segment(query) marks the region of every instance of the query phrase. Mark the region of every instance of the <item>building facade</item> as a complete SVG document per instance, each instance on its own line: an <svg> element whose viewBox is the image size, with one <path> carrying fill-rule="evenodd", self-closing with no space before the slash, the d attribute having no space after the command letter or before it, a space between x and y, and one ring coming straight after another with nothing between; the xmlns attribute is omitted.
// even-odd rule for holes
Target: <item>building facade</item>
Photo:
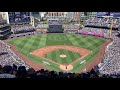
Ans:
<svg viewBox="0 0 120 90"><path fill-rule="evenodd" d="M78 22L80 22L80 12L67 12L66 16L66 20L69 22L73 21Z"/></svg>
<svg viewBox="0 0 120 90"><path fill-rule="evenodd" d="M80 19L80 21L85 22L85 20L96 17L97 12L81 12Z"/></svg>
<svg viewBox="0 0 120 90"><path fill-rule="evenodd" d="M8 22L6 23L9 24L9 19L8 12L0 12L0 17L1 17Z"/></svg>
<svg viewBox="0 0 120 90"><path fill-rule="evenodd" d="M30 23L30 19L31 21L30 16L30 12L8 12L9 22L11 24L17 24L22 23L20 24L25 23Z"/></svg>
<svg viewBox="0 0 120 90"><path fill-rule="evenodd" d="M71 22L73 20L74 12L67 12L66 16L66 20L69 22Z"/></svg>
<svg viewBox="0 0 120 90"><path fill-rule="evenodd" d="M73 19L73 21L78 22L80 22L80 12L74 12Z"/></svg>
<svg viewBox="0 0 120 90"><path fill-rule="evenodd" d="M88 15L89 20L91 18L92 18L96 17L97 12L89 12Z"/></svg>
<svg viewBox="0 0 120 90"><path fill-rule="evenodd" d="M65 16L66 18L65 13L66 12L48 12L47 15L47 20L50 21L55 20L56 21L60 21L65 20Z"/></svg>

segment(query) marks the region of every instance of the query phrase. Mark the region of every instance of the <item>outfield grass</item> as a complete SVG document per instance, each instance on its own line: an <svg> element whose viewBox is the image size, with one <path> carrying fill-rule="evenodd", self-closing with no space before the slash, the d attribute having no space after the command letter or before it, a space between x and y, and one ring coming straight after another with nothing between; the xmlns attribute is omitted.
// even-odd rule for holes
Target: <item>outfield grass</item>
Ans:
<svg viewBox="0 0 120 90"><path fill-rule="evenodd" d="M83 60L86 59L86 63L85 65L83 64L79 64L79 62L77 62L73 64L74 68L73 68L72 72L76 72L83 68L84 66L96 58L96 54L97 55L99 51L99 47L105 42L105 40L101 38L98 38L90 36L85 36L73 34L40 34L42 35L38 35L26 37L14 39L8 41L10 44L15 45L20 52L26 57L31 60L38 63L38 64L43 65L47 67L56 71L61 71L57 65L52 63L52 62L47 61L48 62L52 65L44 65L42 61L46 61L44 60L42 59L30 54L33 50L37 50L38 49L46 46L61 45L65 45L76 46L80 47L85 48L91 51L94 50L93 53L94 54L91 54L85 57ZM70 51L63 51L57 50L53 52L50 55L50 53L45 57L49 57L47 58L51 59L56 62L64 64L68 63L74 60L79 57L81 57L77 55L77 54L69 52ZM60 52L64 52L68 56L66 60L61 60L61 58L57 57L62 53Z"/></svg>

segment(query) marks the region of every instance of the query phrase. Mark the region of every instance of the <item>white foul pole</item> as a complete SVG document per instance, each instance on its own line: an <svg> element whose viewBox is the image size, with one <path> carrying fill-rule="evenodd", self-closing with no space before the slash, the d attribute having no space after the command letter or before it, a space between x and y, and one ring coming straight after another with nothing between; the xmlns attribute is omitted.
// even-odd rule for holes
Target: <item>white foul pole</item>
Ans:
<svg viewBox="0 0 120 90"><path fill-rule="evenodd" d="M9 22L9 17L8 12L5 12L7 23L7 24L11 24Z"/></svg>

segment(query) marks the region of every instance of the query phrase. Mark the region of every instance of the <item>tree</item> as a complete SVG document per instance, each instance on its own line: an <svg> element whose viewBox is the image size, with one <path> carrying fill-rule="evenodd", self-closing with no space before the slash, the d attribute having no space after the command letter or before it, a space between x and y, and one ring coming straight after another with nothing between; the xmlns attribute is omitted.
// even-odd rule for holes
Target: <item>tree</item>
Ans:
<svg viewBox="0 0 120 90"><path fill-rule="evenodd" d="M50 31L50 28L47 28L48 31Z"/></svg>

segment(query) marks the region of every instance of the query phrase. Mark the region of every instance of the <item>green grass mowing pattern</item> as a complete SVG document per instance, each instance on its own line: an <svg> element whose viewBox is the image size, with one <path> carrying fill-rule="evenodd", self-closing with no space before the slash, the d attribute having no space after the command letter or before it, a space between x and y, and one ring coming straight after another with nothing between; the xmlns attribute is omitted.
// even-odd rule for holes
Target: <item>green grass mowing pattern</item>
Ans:
<svg viewBox="0 0 120 90"><path fill-rule="evenodd" d="M57 56L56 55L56 60L61 64L65 64L67 62L66 59L67 58L61 58L60 56L61 54L65 54L64 50L63 49L60 49L55 51L56 52ZM57 53L58 51L59 53L57 55ZM61 61L58 61L59 59ZM52 52L51 51L51 53L52 53ZM58 59L58 60L57 60L57 59Z"/></svg>
<svg viewBox="0 0 120 90"><path fill-rule="evenodd" d="M29 54L31 51L31 44L28 43L29 41L33 43L35 38L36 38L36 36L31 38L26 42L24 43L26 44L22 43L20 45L19 46L22 44L22 48L20 48L24 51L28 51Z"/></svg>
<svg viewBox="0 0 120 90"><path fill-rule="evenodd" d="M47 36L47 40L46 45L49 45L50 46L54 44L55 45L72 45L72 44L66 36L67 35L62 34L64 35L60 34L55 35L57 34L53 35L55 34L51 34ZM57 38L58 37L60 38Z"/></svg>
<svg viewBox="0 0 120 90"><path fill-rule="evenodd" d="M24 50L26 50L30 52L32 52L34 50L39 49L37 48L40 42L40 39L39 42L37 38L40 38L42 36L33 36L35 37L31 37L25 44L23 43L22 43L19 45L17 46L22 46L20 48ZM42 46L43 44L45 42L42 42ZM27 39L26 37L25 39ZM30 43L29 44L29 42L30 42Z"/></svg>
<svg viewBox="0 0 120 90"><path fill-rule="evenodd" d="M69 34L65 35L67 36L70 41L71 41L74 46L79 46L78 42L73 38L75 37L73 37Z"/></svg>
<svg viewBox="0 0 120 90"><path fill-rule="evenodd" d="M68 50L64 50L66 55L67 55L67 56L66 60L68 65L70 63L81 57L78 53L69 51Z"/></svg>
<svg viewBox="0 0 120 90"><path fill-rule="evenodd" d="M59 72L59 71L63 71L58 67L58 65L52 63L41 58L39 58L33 55L27 54L27 52L25 52L20 49L17 49L24 55L26 55L24 56L31 60L37 63L38 64L43 65L41 66L46 66L46 67ZM44 62L41 61L45 61L50 63L50 65L46 65L42 63Z"/></svg>
<svg viewBox="0 0 120 90"><path fill-rule="evenodd" d="M100 45L105 42L105 40L100 38L98 38L91 36L81 36L83 35L80 36L76 37L78 36L74 36L75 41L78 41L79 42L79 46L85 48L89 50L92 50L96 48Z"/></svg>
<svg viewBox="0 0 120 90"><path fill-rule="evenodd" d="M39 46L41 36L37 36L34 41L30 44L31 46L30 45L30 50L28 51L32 52L32 51L37 49L37 46L39 49L38 45Z"/></svg>
<svg viewBox="0 0 120 90"><path fill-rule="evenodd" d="M27 48L32 47L29 45L32 45L27 42L34 42L34 39L37 37L35 36L28 39L26 37L24 41L23 39L20 43L21 44L17 44L18 48L20 46L23 46L19 48L26 50ZM24 49L24 48L25 48L26 49Z"/></svg>
<svg viewBox="0 0 120 90"><path fill-rule="evenodd" d="M64 64L68 64L68 63L71 59L68 52L66 51L68 50L62 50L63 53L61 53L67 56L66 58L61 58L62 60L63 65Z"/></svg>
<svg viewBox="0 0 120 90"><path fill-rule="evenodd" d="M92 51L93 53L94 54L90 54L84 58L80 61L73 64L73 68L74 67L72 71L72 72L76 72L84 68L86 64L87 65L88 64L96 58L98 54L99 50L99 48L97 48ZM86 60L86 63L80 64L81 61L85 60Z"/></svg>
<svg viewBox="0 0 120 90"><path fill-rule="evenodd" d="M31 38L27 41L26 42L23 47L22 49L26 50L26 48L28 52L29 51L31 47L31 44L27 43L30 41L30 42L34 42L34 40L36 37L32 38Z"/></svg>
<svg viewBox="0 0 120 90"><path fill-rule="evenodd" d="M76 35L72 35L72 37L69 35L66 36L69 38L69 39L73 44L75 46L85 47L88 46L89 42L87 45L85 42L86 40L84 36L79 36L79 37ZM83 37L84 37L84 38L83 39Z"/></svg>
<svg viewBox="0 0 120 90"><path fill-rule="evenodd" d="M56 50L47 54L46 53L46 58L50 59L54 61L55 62L57 62L61 64L68 64L81 57L80 56L80 55L74 52L68 51L69 50L60 49L58 50ZM64 58L61 58L60 55L62 54L64 54L68 57ZM58 53L59 51L59 55ZM51 58L51 57L52 57L53 58ZM59 60L59 61L58 62L58 60ZM50 57L50 58L49 58L49 57Z"/></svg>
<svg viewBox="0 0 120 90"><path fill-rule="evenodd" d="M24 42L23 43L23 39L21 42L18 46L19 49L23 51L20 52L24 51L23 52L27 53L27 55L30 54L31 44L27 43L30 42L34 42L34 39L37 37L35 36L28 39L28 41ZM27 39L25 38L24 38L25 40ZM25 44L24 45L24 43L25 43Z"/></svg>
<svg viewBox="0 0 120 90"><path fill-rule="evenodd" d="M57 61L56 56L56 52L54 51L52 52L51 53L52 61L56 62Z"/></svg>
<svg viewBox="0 0 120 90"><path fill-rule="evenodd" d="M45 55L45 57L50 59L51 60L52 60L52 56L51 53L49 53Z"/></svg>
<svg viewBox="0 0 120 90"><path fill-rule="evenodd" d="M25 40L23 39L20 40L16 39L11 39L13 40L8 40L8 44L9 43L16 46L21 43L22 40Z"/></svg>
<svg viewBox="0 0 120 90"><path fill-rule="evenodd" d="M63 51L63 55L64 53L67 57L65 58L61 58L63 62L63 64L69 64L70 62L71 60L72 62L70 55L69 57L69 53L72 53L66 50L61 50Z"/></svg>
<svg viewBox="0 0 120 90"><path fill-rule="evenodd" d="M63 53L58 50L56 50L56 59L58 63L62 63L63 62L59 56L60 55Z"/></svg>
<svg viewBox="0 0 120 90"><path fill-rule="evenodd" d="M16 46L18 50L28 58L33 61L38 62L41 64L43 64L41 59L39 58L36 59L35 56L31 56L30 53L32 51L40 48L45 46L58 45L64 45L77 46L91 50L92 50L99 47L101 45L105 42L105 40L100 38L96 38L91 36L85 36L79 35L79 37L75 37L77 36L74 34L44 34L40 35L32 36L27 37L14 39L9 41L8 42ZM51 65L46 67L49 67L54 70L57 71L57 70L59 71L60 70L58 66L54 64ZM63 63L63 61L62 60L58 60L57 57L58 53L57 55L58 52L61 53L59 52L61 51L56 51L56 57L55 55L56 61L56 62ZM69 56L70 58L77 57L74 53L74 55L70 53L69 52ZM72 61L70 60L75 60L73 59L68 59L66 63ZM76 71L80 69L80 65L79 68L75 67L76 68L75 72ZM93 56L95 55L91 55L91 58L95 57ZM52 55L51 58L53 58ZM97 52L96 53L97 55Z"/></svg>
<svg viewBox="0 0 120 90"><path fill-rule="evenodd" d="M47 34L42 34L41 37L40 44L39 42L39 47L43 47L47 45L46 44Z"/></svg>
<svg viewBox="0 0 120 90"><path fill-rule="evenodd" d="M64 41L62 40L66 41L67 39L65 35L57 34L53 35L55 34L52 34L48 35L47 39L53 41Z"/></svg>

